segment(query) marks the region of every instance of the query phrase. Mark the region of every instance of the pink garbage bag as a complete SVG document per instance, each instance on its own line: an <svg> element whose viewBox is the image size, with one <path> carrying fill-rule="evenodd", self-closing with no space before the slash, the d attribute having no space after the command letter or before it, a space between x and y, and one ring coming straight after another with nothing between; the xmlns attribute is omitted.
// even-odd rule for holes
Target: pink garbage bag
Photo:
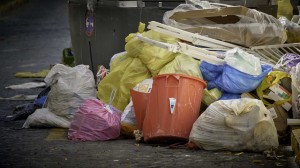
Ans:
<svg viewBox="0 0 300 168"><path fill-rule="evenodd" d="M121 119L119 111L115 107L109 106L95 98L91 98L93 99L88 99L79 107L79 111L75 115L73 120L71 123L68 133L68 138L72 140L83 141L102 141L114 139L118 138L120 136L121 124Z"/></svg>

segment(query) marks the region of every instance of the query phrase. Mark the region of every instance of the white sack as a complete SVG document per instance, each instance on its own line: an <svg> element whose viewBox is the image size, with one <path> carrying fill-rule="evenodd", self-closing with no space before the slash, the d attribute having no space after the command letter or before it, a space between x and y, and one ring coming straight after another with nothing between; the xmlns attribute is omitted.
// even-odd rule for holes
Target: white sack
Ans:
<svg viewBox="0 0 300 168"><path fill-rule="evenodd" d="M34 113L29 116L28 117L23 125L23 128L38 127L54 127L65 128L69 128L70 126L70 121L67 119L56 115L51 112L50 112L48 108L40 108L42 109L37 109Z"/></svg>
<svg viewBox="0 0 300 168"><path fill-rule="evenodd" d="M51 90L48 95L47 106L51 112L59 116L67 117L68 118L72 118L74 113L78 110L78 108L82 103L84 99L92 98L96 98L96 90L94 77L92 72L87 65L79 65L75 67L70 67L60 64L56 64L51 70L46 77L45 80L46 84L51 86Z"/></svg>
<svg viewBox="0 0 300 168"><path fill-rule="evenodd" d="M225 54L225 59L224 59L228 65L229 65L240 71L250 75L257 76L261 74L262 72L262 70L260 60L259 58L253 55L246 52L239 48L233 48L235 49L228 50Z"/></svg>
<svg viewBox="0 0 300 168"><path fill-rule="evenodd" d="M217 101L211 104L199 117L194 124L189 138L191 142L194 142L198 146L203 148L206 150L219 150L240 151L244 151L244 150L257 152L266 150L275 147L279 147L277 133L271 114L260 100L247 98L241 98L243 99L225 100Z"/></svg>

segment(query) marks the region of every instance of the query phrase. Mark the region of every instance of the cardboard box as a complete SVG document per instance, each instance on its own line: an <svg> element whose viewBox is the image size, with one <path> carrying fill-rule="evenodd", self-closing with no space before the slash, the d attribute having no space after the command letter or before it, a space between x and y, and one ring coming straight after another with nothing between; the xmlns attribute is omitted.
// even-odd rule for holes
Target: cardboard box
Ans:
<svg viewBox="0 0 300 168"><path fill-rule="evenodd" d="M292 131L295 130L300 129L300 119L289 119L291 118L287 119L287 123L289 128L289 131L292 135Z"/></svg>
<svg viewBox="0 0 300 168"><path fill-rule="evenodd" d="M269 88L270 91L267 93L266 98L276 101L282 101L280 100L290 99L291 97L291 93L284 88L280 85L278 84L276 84L270 87ZM292 107L291 102L286 102L281 105L286 111L289 111L291 108Z"/></svg>
<svg viewBox="0 0 300 168"><path fill-rule="evenodd" d="M271 105L266 108L270 111L272 117L279 136L283 136L287 134L288 127L287 122L287 120L289 117L288 113L280 106L275 104Z"/></svg>
<svg viewBox="0 0 300 168"><path fill-rule="evenodd" d="M291 143L292 149L294 152L296 157L295 160L297 164L300 164L300 129L296 129L292 131L291 136Z"/></svg>
<svg viewBox="0 0 300 168"><path fill-rule="evenodd" d="M252 46L264 45L279 44L284 43L286 39L286 34L283 27L279 21L274 17L255 10L240 6L236 6L234 7L227 7L212 9L206 9L186 11L179 11L174 13L170 18L181 24L188 25L183 27L177 27L187 31L195 33L217 39L249 47Z"/></svg>

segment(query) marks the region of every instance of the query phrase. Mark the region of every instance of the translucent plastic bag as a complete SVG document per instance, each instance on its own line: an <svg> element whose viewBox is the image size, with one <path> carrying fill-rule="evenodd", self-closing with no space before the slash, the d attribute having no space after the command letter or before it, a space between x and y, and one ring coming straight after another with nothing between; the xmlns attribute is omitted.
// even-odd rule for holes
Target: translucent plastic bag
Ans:
<svg viewBox="0 0 300 168"><path fill-rule="evenodd" d="M167 49L162 48L146 43L143 42L135 38L131 38L125 45L125 49L130 57L137 58L135 57L140 58L140 59L147 67L150 71L152 75L153 76L157 75L162 68L167 64L174 59L177 54L167 50ZM151 30L146 32L142 33L143 36L154 40L168 43L173 44L177 42L179 40L175 38L170 36L168 36Z"/></svg>
<svg viewBox="0 0 300 168"><path fill-rule="evenodd" d="M150 78L151 74L147 68L141 61L139 58L135 58L129 57L127 54L122 56L118 57L112 62L111 66L111 70L109 74L99 83L97 97L105 103L109 103L110 97L111 92L115 90L116 92L115 98L113 100L112 105L121 111L123 111L129 102L130 100L130 90L137 84L145 79Z"/></svg>
<svg viewBox="0 0 300 168"><path fill-rule="evenodd" d="M51 88L51 90L48 95L47 106L51 112L57 115L69 118L72 118L74 113L78 110L78 108L85 99L96 97L96 88L95 83L94 76L92 72L87 65L79 65L73 68L60 64L58 64L53 67L44 80Z"/></svg>
<svg viewBox="0 0 300 168"><path fill-rule="evenodd" d="M174 60L170 62L166 65L160 70L159 74L166 74L173 73L180 74L184 74L196 77L203 79L202 74L199 68L199 61L196 60L191 57L181 54L180 54L176 56Z"/></svg>
<svg viewBox="0 0 300 168"><path fill-rule="evenodd" d="M229 50L225 53L225 57L224 59L226 62L226 64L244 73L251 75L256 76L260 75L262 71L261 66L260 59L257 57L244 51L239 48L235 48L230 50Z"/></svg>
<svg viewBox="0 0 300 168"><path fill-rule="evenodd" d="M282 69L284 71L288 73L291 71L292 67L296 66L300 61L300 55L295 54L291 53L288 53L282 56L274 67L274 68L278 69Z"/></svg>
<svg viewBox="0 0 300 168"><path fill-rule="evenodd" d="M291 72L292 84L292 104L293 118L295 118L299 119L300 117L300 63L299 63L294 67L293 67Z"/></svg>
<svg viewBox="0 0 300 168"><path fill-rule="evenodd" d="M279 146L278 140L277 131L270 113L260 100L247 98L241 98L243 99L227 100L220 100L210 105L200 116L193 125L189 140L197 145L197 146L206 150L218 150L241 151L252 151L259 152L273 148L275 148Z"/></svg>
<svg viewBox="0 0 300 168"><path fill-rule="evenodd" d="M119 137L120 135L121 124L120 121L120 111L113 107L114 106L107 105L95 98L93 99L88 99L80 106L79 110L75 115L68 132L68 138L72 140L87 141L97 141L102 140L100 141L115 139Z"/></svg>

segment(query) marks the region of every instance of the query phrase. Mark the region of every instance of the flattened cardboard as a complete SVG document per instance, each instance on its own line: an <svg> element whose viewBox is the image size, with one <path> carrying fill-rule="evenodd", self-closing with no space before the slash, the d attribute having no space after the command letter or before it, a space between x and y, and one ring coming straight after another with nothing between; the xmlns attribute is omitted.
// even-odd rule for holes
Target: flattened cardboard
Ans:
<svg viewBox="0 0 300 168"><path fill-rule="evenodd" d="M270 114L273 116L278 116L273 118L274 123L277 130L277 133L282 136L286 134L288 126L287 124L287 120L289 117L288 113L279 105L274 104L267 107L271 113L275 111L277 113L275 114Z"/></svg>

